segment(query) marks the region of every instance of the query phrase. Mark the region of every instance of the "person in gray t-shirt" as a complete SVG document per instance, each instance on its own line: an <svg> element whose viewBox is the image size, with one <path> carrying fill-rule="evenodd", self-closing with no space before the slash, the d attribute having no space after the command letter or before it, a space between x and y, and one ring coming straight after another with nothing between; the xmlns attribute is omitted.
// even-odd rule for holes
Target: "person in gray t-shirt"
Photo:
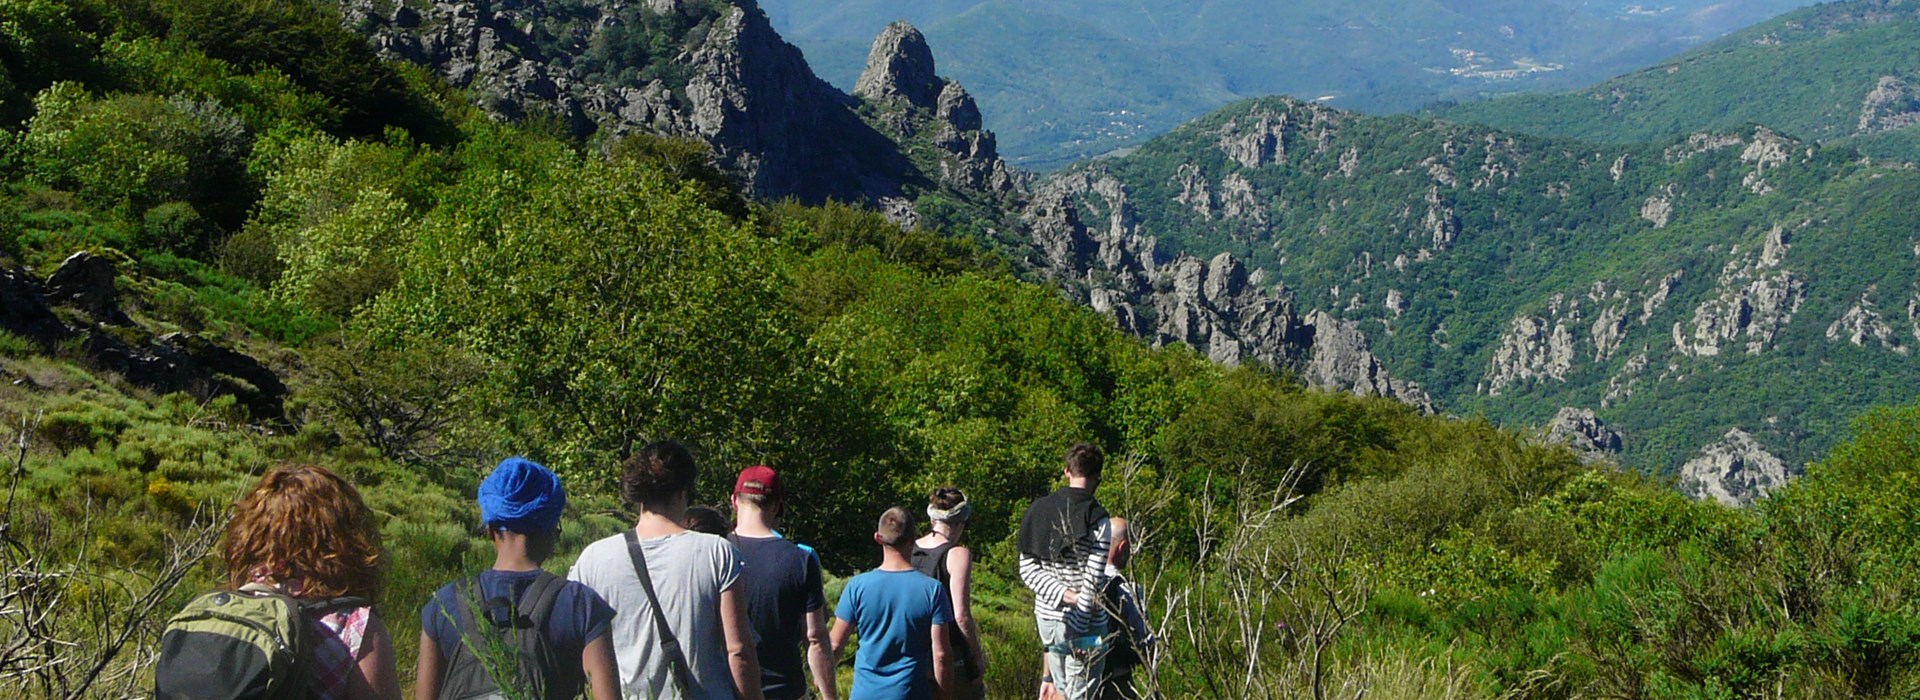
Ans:
<svg viewBox="0 0 1920 700"><path fill-rule="evenodd" d="M625 463L622 485L628 500L641 512L634 528L660 605L658 610L650 603L634 569L624 533L596 541L583 549L568 577L591 588L616 610L612 638L625 696L675 700L762 700L758 663L741 588L742 560L735 546L722 537L687 531L681 526L698 474L690 453L676 441L648 444ZM661 649L655 614L663 615L685 654L692 678L690 688L678 689L669 663Z"/></svg>

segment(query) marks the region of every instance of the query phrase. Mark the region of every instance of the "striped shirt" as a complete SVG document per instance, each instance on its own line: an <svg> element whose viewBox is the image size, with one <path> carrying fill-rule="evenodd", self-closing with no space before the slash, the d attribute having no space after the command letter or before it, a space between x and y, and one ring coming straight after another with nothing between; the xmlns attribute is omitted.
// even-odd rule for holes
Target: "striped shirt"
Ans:
<svg viewBox="0 0 1920 700"><path fill-rule="evenodd" d="M1075 558L1056 561L1044 561L1022 552L1019 562L1019 573L1024 584L1035 592L1035 613L1041 619L1063 621L1071 635L1078 636L1104 629L1107 615L1101 604L1101 593L1107 577L1108 552L1111 541L1111 525L1109 520L1103 519L1075 543ZM1078 602L1070 607L1064 603L1065 593L1070 590L1075 592Z"/></svg>

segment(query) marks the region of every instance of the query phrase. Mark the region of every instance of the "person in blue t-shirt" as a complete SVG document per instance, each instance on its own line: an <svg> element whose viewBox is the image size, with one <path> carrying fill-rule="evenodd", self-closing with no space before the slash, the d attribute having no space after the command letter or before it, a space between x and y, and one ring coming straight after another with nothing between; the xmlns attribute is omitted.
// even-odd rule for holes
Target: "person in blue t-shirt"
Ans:
<svg viewBox="0 0 1920 700"><path fill-rule="evenodd" d="M854 678L849 700L931 700L936 684L942 689L955 688L946 626L953 624L952 603L941 583L914 570L910 558L915 533L909 512L896 506L881 516L874 538L882 551L881 567L850 579L841 594L836 611L836 620L830 636L835 655L845 648L851 633L857 632L861 643L856 656Z"/></svg>
<svg viewBox="0 0 1920 700"><path fill-rule="evenodd" d="M511 684L542 699L577 698L585 689L594 700L619 700L618 673L609 631L615 612L593 589L543 571L540 564L553 553L566 495L555 474L537 463L516 457L504 460L480 486L477 500L497 554L493 567L475 577L443 586L421 610L422 630L415 691L416 700L444 697L465 698ZM483 662L475 655L499 643L505 643L519 662L513 666ZM513 678L495 678L503 670L513 674ZM546 653L530 646L545 645Z"/></svg>

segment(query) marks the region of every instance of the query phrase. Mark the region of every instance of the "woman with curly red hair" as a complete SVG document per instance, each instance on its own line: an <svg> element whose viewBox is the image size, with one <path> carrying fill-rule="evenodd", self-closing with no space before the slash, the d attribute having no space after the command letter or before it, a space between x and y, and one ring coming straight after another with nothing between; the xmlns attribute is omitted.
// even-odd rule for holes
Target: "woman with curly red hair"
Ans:
<svg viewBox="0 0 1920 700"><path fill-rule="evenodd" d="M236 507L222 547L231 587L238 589L253 583L271 586L292 597L304 599L355 597L373 600L382 589L382 551L379 533L370 511L353 485L325 468L308 465L295 465L272 468ZM311 696L323 700L400 699L393 647L388 631L369 605L338 609L311 620L318 640L308 666L313 682Z"/></svg>

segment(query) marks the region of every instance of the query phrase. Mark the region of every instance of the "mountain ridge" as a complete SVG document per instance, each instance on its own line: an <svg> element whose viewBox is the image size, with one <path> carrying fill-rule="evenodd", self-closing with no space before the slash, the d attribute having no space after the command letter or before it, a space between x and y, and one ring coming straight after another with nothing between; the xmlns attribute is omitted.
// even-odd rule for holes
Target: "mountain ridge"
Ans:
<svg viewBox="0 0 1920 700"><path fill-rule="evenodd" d="M1900 146L1914 137L1901 127L1913 125L1917 110L1909 84L1920 68L1920 6L1905 0L1848 0L1806 8L1740 31L1668 61L1573 92L1502 96L1485 101L1436 106L1426 111L1433 116L1534 134L1615 143L1668 139L1695 131L1763 124L1806 140L1851 145L1875 156L1913 159L1920 151Z"/></svg>
<svg viewBox="0 0 1920 700"><path fill-rule="evenodd" d="M1567 89L1664 58L1706 39L1805 3L1800 0L1668 3L1657 7L1625 2L1337 2L1265 3L1235 0L1186 3L1073 0L1039 5L998 0L908 4L853 0L767 0L777 28L803 50L819 75L850 90L870 37L896 18L913 22L936 44L952 75L974 87L1014 164L1045 171L1133 145L1237 99L1276 94L1331 98L1334 105L1371 112L1412 110L1436 99L1542 88Z"/></svg>

